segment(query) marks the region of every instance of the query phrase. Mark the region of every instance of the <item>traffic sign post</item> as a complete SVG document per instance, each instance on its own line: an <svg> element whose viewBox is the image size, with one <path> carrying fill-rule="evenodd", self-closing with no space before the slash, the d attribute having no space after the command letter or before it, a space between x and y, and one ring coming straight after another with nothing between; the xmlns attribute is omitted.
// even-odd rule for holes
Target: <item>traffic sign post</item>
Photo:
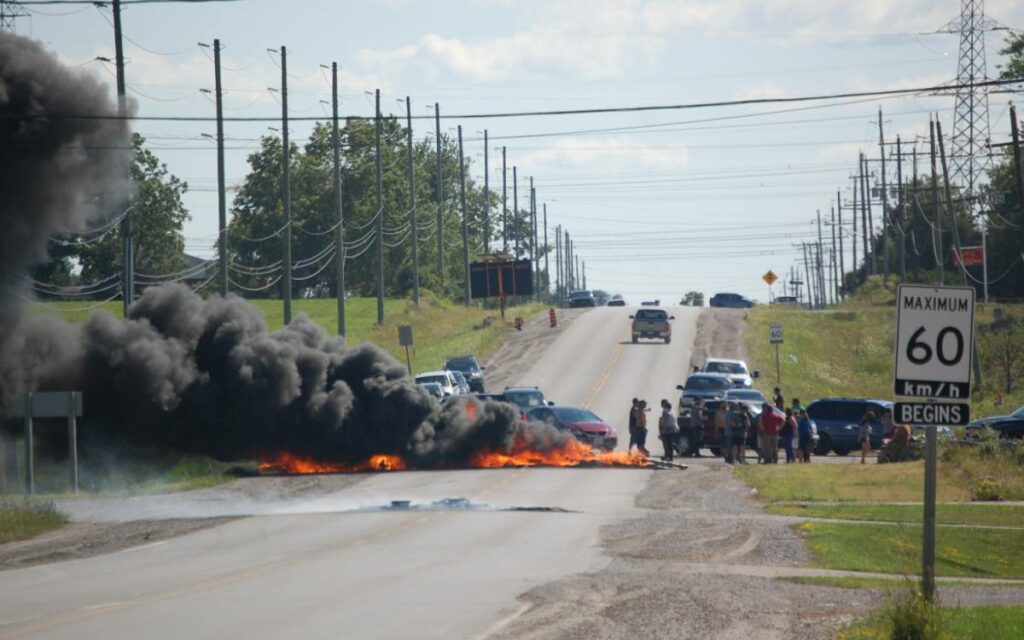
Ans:
<svg viewBox="0 0 1024 640"><path fill-rule="evenodd" d="M414 345L413 334L411 325L400 325L398 328L399 344L405 348L407 363L407 367L410 377L412 374L410 351L409 347Z"/></svg>
<svg viewBox="0 0 1024 640"><path fill-rule="evenodd" d="M939 287L903 284L898 287L894 379L894 394L913 400L896 402L893 419L899 423L926 424L924 496L924 518L922 538L922 594L929 600L933 600L935 593L935 523L937 480L937 424L966 424L970 416L971 364L973 359L974 289L965 287Z"/></svg>
<svg viewBox="0 0 1024 640"><path fill-rule="evenodd" d="M761 278L768 284L769 288L769 304L772 300L772 285L777 281L778 277L772 270L768 270Z"/></svg>
<svg viewBox="0 0 1024 640"><path fill-rule="evenodd" d="M771 323L769 328L770 330L770 343L775 346L776 374L777 385L781 386L781 378L780 349L779 345L783 343L783 327L781 323Z"/></svg>

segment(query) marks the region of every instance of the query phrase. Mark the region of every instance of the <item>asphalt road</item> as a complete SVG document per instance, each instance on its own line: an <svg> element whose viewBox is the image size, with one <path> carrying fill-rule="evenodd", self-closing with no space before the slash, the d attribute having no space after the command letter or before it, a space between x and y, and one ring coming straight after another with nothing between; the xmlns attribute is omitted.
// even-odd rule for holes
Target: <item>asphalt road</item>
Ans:
<svg viewBox="0 0 1024 640"><path fill-rule="evenodd" d="M575 573L597 569L608 563L596 546L600 526L637 514L633 500L653 472L644 470L560 469L518 469L378 474L335 494L276 505L273 514L238 520L216 528L112 554L0 573L0 640L7 638L341 638L474 638L494 633L524 609L517 596L532 588ZM622 429L620 448L626 447L625 421L630 397L675 398L674 386L685 376L698 310L676 308L672 345L629 343L629 308L600 308L584 314L556 340L519 384L537 384L559 402L587 406ZM474 510L380 510L392 500L410 500L417 505L458 496L482 507ZM558 508L569 512L493 510L500 507Z"/></svg>

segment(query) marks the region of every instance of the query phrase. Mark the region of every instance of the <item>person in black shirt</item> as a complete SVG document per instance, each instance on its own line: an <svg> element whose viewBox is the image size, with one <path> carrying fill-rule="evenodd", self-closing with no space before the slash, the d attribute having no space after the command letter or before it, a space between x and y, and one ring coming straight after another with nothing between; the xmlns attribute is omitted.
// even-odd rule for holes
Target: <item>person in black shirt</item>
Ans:
<svg viewBox="0 0 1024 640"><path fill-rule="evenodd" d="M785 403L784 398L779 387L775 387L773 391L774 395L774 403L776 407L781 410L785 410Z"/></svg>

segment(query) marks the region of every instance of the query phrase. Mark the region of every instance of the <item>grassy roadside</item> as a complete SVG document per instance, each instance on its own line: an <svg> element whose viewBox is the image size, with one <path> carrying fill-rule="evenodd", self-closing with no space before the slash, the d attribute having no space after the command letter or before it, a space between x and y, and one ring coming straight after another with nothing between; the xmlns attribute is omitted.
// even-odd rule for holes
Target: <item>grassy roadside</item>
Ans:
<svg viewBox="0 0 1024 640"><path fill-rule="evenodd" d="M405 362L405 350L398 345L397 327L406 323L412 326L416 345L411 353L414 372L437 369L447 355L472 354L483 360L500 344L502 336L510 329L510 325L501 323L495 311L440 300L428 293L423 296L418 310L408 299L387 299L384 306L385 325L376 327L376 298L350 298L346 300L346 325L348 342L353 345L369 341L385 349L400 361ZM335 299L299 299L293 301L293 314L305 313L331 336L337 332L337 304ZM46 303L33 306L38 312L61 317L72 322L84 322L92 312L83 310L86 305L75 303ZM250 300L264 315L271 331L283 327L281 300ZM541 311L544 305L530 304L510 309L510 317L519 316L527 318ZM121 317L121 302L103 304L100 309Z"/></svg>
<svg viewBox="0 0 1024 640"><path fill-rule="evenodd" d="M890 590L896 588L913 588L917 586L916 578L904 577L884 578L880 577L824 576L797 576L776 578L778 581L804 585L851 589L869 589ZM937 578L936 582L939 587L979 587L979 582L953 578ZM1024 588L1024 581L1009 581L1005 582L987 582L982 585L986 588L1004 588L1019 589Z"/></svg>
<svg viewBox="0 0 1024 640"><path fill-rule="evenodd" d="M828 503L822 504L805 503L801 504L771 504L766 507L766 512L771 514L832 519L903 523L920 523L923 518L923 506L919 504L842 504ZM939 525L953 524L960 525L1010 526L1024 528L1024 505L1010 505L967 503L943 503L937 505L936 520Z"/></svg>
<svg viewBox="0 0 1024 640"><path fill-rule="evenodd" d="M751 465L736 467L735 473L756 489L758 497L765 502L795 501L810 502L863 502L880 501L889 502L920 501L923 494L923 462L880 465L832 464L785 465ZM939 501L962 501L971 498L968 489L956 482L949 466L939 465L938 497Z"/></svg>
<svg viewBox="0 0 1024 640"><path fill-rule="evenodd" d="M61 527L67 522L66 516L57 510L52 503L26 499L19 500L0 498L0 544L31 538L42 533Z"/></svg>
<svg viewBox="0 0 1024 640"><path fill-rule="evenodd" d="M987 606L956 608L943 608L938 610L936 628L940 630L935 637L941 638L969 640L987 640L1024 638L1024 605L1009 605L1007 606ZM840 632L837 640L886 640L891 637L891 625L887 623L884 614L876 614L863 621L854 624Z"/></svg>
<svg viewBox="0 0 1024 640"><path fill-rule="evenodd" d="M786 398L799 397L805 405L816 398L839 396L892 399L893 344L895 339L895 281L883 288L880 278L873 278L849 300L834 308L820 311L811 311L785 306L757 305L748 312L744 341L749 365L764 373L757 386L767 394L777 384L774 347L768 342L769 324L776 322L783 324L785 342L781 347L782 388ZM998 385L1004 376L1000 369L998 354L982 350L981 356L984 385L975 391L972 401L972 416L1002 415L1024 404L1024 384L1018 383L1009 394ZM1005 316L1024 317L1024 305L980 304L976 305L976 328L979 333L979 344L985 343L981 333L994 320L994 310L998 307ZM1003 395L1001 407L995 404L995 395Z"/></svg>

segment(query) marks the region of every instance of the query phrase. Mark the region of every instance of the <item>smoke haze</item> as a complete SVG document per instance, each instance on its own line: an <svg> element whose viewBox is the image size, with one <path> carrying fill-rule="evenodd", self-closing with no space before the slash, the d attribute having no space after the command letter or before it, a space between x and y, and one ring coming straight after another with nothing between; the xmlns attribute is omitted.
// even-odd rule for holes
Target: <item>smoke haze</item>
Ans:
<svg viewBox="0 0 1024 640"><path fill-rule="evenodd" d="M552 448L567 438L548 426L523 423L513 407L500 403L482 403L472 421L456 403L444 408L405 376L404 366L370 343L351 348L301 315L283 330L269 333L260 311L235 296L205 300L180 284L147 289L123 321L101 311L79 326L23 312L20 285L29 267L47 259L47 238L58 233L87 230L92 220L122 206L124 178L130 161L128 128L120 118L63 118L68 115L114 116L118 112L103 86L89 76L72 72L33 40L0 33L0 224L5 229L0 266L5 285L0 301L0 416L8 412L26 391L81 389L86 403L82 437L109 442L136 444L231 459L271 455L285 451L331 461L358 461L377 453L397 454L419 467L459 465L481 452Z"/></svg>

